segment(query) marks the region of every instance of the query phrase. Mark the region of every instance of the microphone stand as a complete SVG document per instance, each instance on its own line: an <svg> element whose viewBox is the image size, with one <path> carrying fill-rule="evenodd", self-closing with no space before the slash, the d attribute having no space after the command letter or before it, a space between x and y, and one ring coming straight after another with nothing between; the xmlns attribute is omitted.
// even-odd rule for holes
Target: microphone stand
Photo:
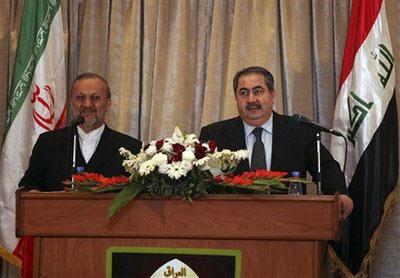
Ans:
<svg viewBox="0 0 400 278"><path fill-rule="evenodd" d="M321 141L320 136L320 132L318 132L316 133L317 151L317 174L316 178L317 190L317 195L321 195L322 194L321 177L321 158L320 147Z"/></svg>
<svg viewBox="0 0 400 278"><path fill-rule="evenodd" d="M77 139L77 127L73 127L73 132L72 130L73 136L73 147L72 162L72 166L71 185L72 190L75 190L74 178L73 174L77 173L76 172L76 157Z"/></svg>
<svg viewBox="0 0 400 278"><path fill-rule="evenodd" d="M82 115L78 115L71 123L69 132L72 133L73 137L73 148L72 159L71 180L71 186L72 190L75 190L74 178L73 175L77 173L76 164L77 143L77 135L78 133L77 126L84 123L84 118ZM67 159L67 167L69 167L68 163L69 157L69 146L70 134L68 137Z"/></svg>

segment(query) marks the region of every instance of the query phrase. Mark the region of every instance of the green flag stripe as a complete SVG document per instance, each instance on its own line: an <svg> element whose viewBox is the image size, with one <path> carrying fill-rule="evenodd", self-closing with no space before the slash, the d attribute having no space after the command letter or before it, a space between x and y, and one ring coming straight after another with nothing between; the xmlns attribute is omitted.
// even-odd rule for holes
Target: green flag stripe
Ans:
<svg viewBox="0 0 400 278"><path fill-rule="evenodd" d="M30 88L34 72L37 64L45 49L49 35L51 23L60 6L59 0L50 0L48 1L25 1L24 6L19 38L16 60L12 79L10 99L7 112L7 118L4 136L6 136L11 125L25 100Z"/></svg>

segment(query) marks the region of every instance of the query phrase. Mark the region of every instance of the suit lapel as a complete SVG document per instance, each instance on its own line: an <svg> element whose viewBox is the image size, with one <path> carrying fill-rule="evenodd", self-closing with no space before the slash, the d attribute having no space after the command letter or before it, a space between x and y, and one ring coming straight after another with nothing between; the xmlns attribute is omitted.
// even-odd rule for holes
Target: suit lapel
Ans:
<svg viewBox="0 0 400 278"><path fill-rule="evenodd" d="M114 140L112 134L110 130L106 125L102 135L101 136L99 143L94 153L89 161L88 160L87 167L87 172L96 172L100 167L106 163L116 150L115 149L111 147Z"/></svg>
<svg viewBox="0 0 400 278"><path fill-rule="evenodd" d="M65 163L65 167L63 171L65 172L65 176L70 176L72 171L72 164L73 140L73 136L71 131L70 128L65 128L61 137L62 138L62 142L57 142L58 145L59 143L60 149L60 157L64 158Z"/></svg>
<svg viewBox="0 0 400 278"><path fill-rule="evenodd" d="M229 127L227 131L227 135L231 144L230 149L234 151L240 150L242 149L246 149L246 146L244 134L244 126L242 121L240 117L236 117ZM249 162L247 158L239 163L236 169L236 172L239 173L246 171L249 171Z"/></svg>
<svg viewBox="0 0 400 278"><path fill-rule="evenodd" d="M240 117L237 117L230 125L228 130L227 131L227 135L229 139L229 142L231 142L231 150L235 150L246 149L246 146L244 134L244 126L242 121Z"/></svg>
<svg viewBox="0 0 400 278"><path fill-rule="evenodd" d="M280 156L284 155L285 151L286 141L287 143L286 136L282 133L284 133L284 125L286 124L286 120L278 114L274 112L273 119L273 136L271 164L271 170L279 170L282 168Z"/></svg>

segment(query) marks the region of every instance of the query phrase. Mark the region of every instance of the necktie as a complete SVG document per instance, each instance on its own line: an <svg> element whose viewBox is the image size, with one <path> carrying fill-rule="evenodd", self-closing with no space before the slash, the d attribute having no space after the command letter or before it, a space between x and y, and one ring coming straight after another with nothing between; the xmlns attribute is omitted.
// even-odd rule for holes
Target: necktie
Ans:
<svg viewBox="0 0 400 278"><path fill-rule="evenodd" d="M265 152L264 145L261 139L261 135L263 130L261 127L257 127L251 132L255 135L256 139L256 140L253 146L251 162L251 170L254 171L258 169L266 169L266 165Z"/></svg>

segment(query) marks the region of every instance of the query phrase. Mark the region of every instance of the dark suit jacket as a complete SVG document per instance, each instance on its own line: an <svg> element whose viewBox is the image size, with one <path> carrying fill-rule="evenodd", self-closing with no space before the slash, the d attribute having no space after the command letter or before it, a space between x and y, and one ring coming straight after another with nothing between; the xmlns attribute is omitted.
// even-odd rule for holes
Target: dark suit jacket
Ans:
<svg viewBox="0 0 400 278"><path fill-rule="evenodd" d="M307 170L315 179L317 172L316 133L311 129L303 126L298 123L289 116L281 115L274 112L273 120L271 170L276 171L284 171L290 173L293 171L300 171L302 177L306 177ZM246 149L244 133L244 126L240 117L236 117L228 120L214 123L201 129L200 140L203 141L215 140L219 150L228 149L235 151L241 149ZM325 194L333 194L336 192L346 193L345 180L339 165L325 147L321 144L321 158L322 188ZM249 162L247 159L239 164L236 172L240 173L245 171L249 171Z"/></svg>
<svg viewBox="0 0 400 278"><path fill-rule="evenodd" d="M24 186L28 189L37 189L45 191L63 190L64 185L61 183L71 176L72 166L72 147L73 137L69 127L44 133L40 135L32 151L29 166L19 184L19 186ZM123 157L119 153L119 148L123 147L135 154L139 152L141 147L141 142L127 135L118 132L111 129L106 126L95 151L88 163L86 163L81 153L79 145L77 143L77 149L76 166L83 166L85 172L94 172L109 177L123 174L127 174L122 166Z"/></svg>

